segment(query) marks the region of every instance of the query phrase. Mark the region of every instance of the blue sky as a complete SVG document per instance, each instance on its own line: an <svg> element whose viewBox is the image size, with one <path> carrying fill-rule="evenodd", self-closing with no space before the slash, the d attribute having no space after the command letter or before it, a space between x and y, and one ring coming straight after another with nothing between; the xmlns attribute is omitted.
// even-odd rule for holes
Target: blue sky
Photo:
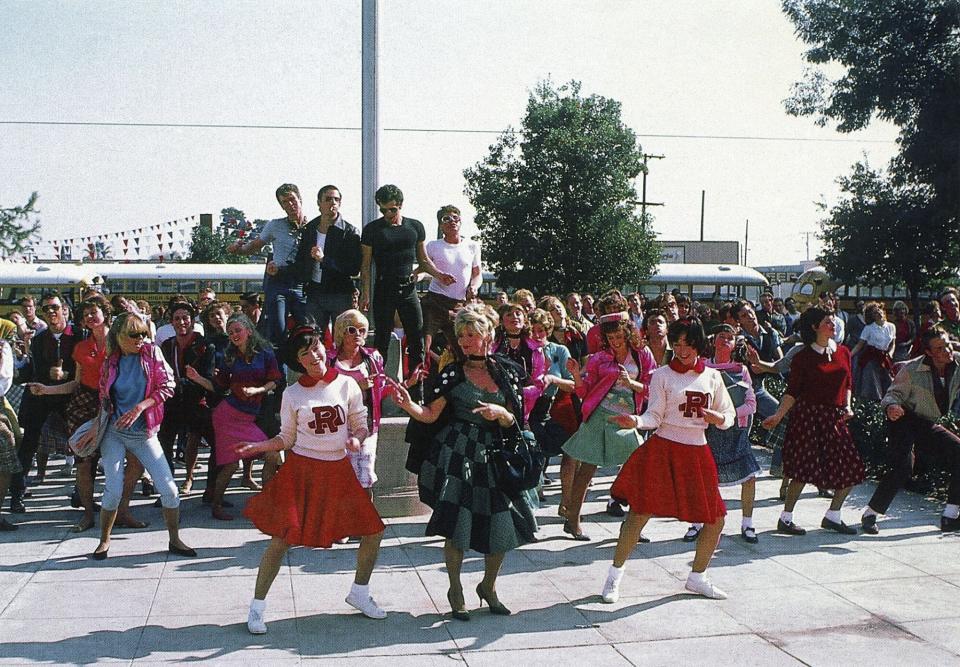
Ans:
<svg viewBox="0 0 960 667"><path fill-rule="evenodd" d="M804 259L804 231L816 231L816 201L836 198L835 179L865 155L879 167L894 153L895 128L879 124L851 137L784 114L782 101L803 71L802 47L775 1L704 2L526 1L441 1L381 0L381 182L396 182L406 194L405 213L429 223L441 203L465 204L462 170L482 159L497 132L519 123L530 90L542 79L583 81L583 91L621 100L624 121L636 131L645 152L667 156L651 163L647 199L667 204L654 210L656 230L666 239L698 238L701 190L706 189L706 238L743 240L744 220L750 219L749 264L791 263ZM272 193L281 181L300 184L309 214L316 214L315 191L331 181L343 189L345 217L360 224L360 132L360 56L360 0L185 2L83 2L8 1L0 5L5 38L0 44L0 120L43 124L0 124L0 205L12 206L38 190L45 238L113 232L235 206L255 218L281 215ZM206 128L52 125L47 123L247 124L321 129Z"/></svg>

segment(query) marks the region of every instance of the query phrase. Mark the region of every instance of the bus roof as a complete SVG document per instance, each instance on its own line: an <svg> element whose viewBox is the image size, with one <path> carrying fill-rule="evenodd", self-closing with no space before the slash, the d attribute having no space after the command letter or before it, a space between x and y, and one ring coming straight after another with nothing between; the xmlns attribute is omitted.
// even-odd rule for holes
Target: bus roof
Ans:
<svg viewBox="0 0 960 667"><path fill-rule="evenodd" d="M94 277L99 275L97 268L89 265L83 265L71 263L0 263L0 284L41 285L68 285L83 282L90 284L94 282Z"/></svg>
<svg viewBox="0 0 960 667"><path fill-rule="evenodd" d="M703 285L764 286L769 285L768 280L759 272L749 267L740 265L685 264L679 263L660 263L654 275L643 281L643 284L662 285L688 284Z"/></svg>
<svg viewBox="0 0 960 667"><path fill-rule="evenodd" d="M229 280L262 280L264 273L264 265L260 263L232 264L197 264L172 262L170 263L88 263L84 265L102 276L105 280L128 279Z"/></svg>

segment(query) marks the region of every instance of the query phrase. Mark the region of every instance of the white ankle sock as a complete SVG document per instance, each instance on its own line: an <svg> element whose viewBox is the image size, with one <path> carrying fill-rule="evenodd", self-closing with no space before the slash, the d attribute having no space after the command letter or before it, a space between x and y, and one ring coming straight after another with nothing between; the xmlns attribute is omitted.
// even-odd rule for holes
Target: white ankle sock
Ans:
<svg viewBox="0 0 960 667"><path fill-rule="evenodd" d="M955 519L960 517L960 505L954 504L946 504L943 511L942 515L947 518L951 519Z"/></svg>
<svg viewBox="0 0 960 667"><path fill-rule="evenodd" d="M791 523L792 521L792 512L782 511L780 517L781 520L786 523Z"/></svg>
<svg viewBox="0 0 960 667"><path fill-rule="evenodd" d="M878 512L868 505L864 510L862 516L864 517L877 516Z"/></svg>
<svg viewBox="0 0 960 667"><path fill-rule="evenodd" d="M835 523L841 523L841 512L838 510L829 510L825 512L824 518Z"/></svg>
<svg viewBox="0 0 960 667"><path fill-rule="evenodd" d="M612 564L608 571L608 578L618 582L622 579L625 571L625 567L618 568Z"/></svg>
<svg viewBox="0 0 960 667"><path fill-rule="evenodd" d="M688 581L698 583L703 582L706 578L705 573L700 573L691 571L688 577Z"/></svg>
<svg viewBox="0 0 960 667"><path fill-rule="evenodd" d="M742 517L741 526L744 530L749 528L753 528L753 522L752 517Z"/></svg>
<svg viewBox="0 0 960 667"><path fill-rule="evenodd" d="M351 586L351 594L357 597L362 600L370 596L369 593L369 585L364 585L353 583Z"/></svg>
<svg viewBox="0 0 960 667"><path fill-rule="evenodd" d="M251 610L258 612L262 614L265 610L266 603L265 600L259 600L255 598L252 601L250 606Z"/></svg>

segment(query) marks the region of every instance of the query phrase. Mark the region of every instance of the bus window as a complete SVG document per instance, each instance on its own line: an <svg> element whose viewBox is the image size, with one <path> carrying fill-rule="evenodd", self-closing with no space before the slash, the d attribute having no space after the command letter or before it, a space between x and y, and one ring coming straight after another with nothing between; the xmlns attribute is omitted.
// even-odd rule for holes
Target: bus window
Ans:
<svg viewBox="0 0 960 667"><path fill-rule="evenodd" d="M176 280L166 279L162 279L158 281L158 293L165 293L172 294L178 292L178 283Z"/></svg>
<svg viewBox="0 0 960 667"><path fill-rule="evenodd" d="M186 295L194 294L198 292L197 284L197 280L180 280L178 284L179 284L179 293Z"/></svg>
<svg viewBox="0 0 960 667"><path fill-rule="evenodd" d="M222 280L222 287L219 291L227 293L234 293L239 294L244 292L243 287L243 281L239 280Z"/></svg>

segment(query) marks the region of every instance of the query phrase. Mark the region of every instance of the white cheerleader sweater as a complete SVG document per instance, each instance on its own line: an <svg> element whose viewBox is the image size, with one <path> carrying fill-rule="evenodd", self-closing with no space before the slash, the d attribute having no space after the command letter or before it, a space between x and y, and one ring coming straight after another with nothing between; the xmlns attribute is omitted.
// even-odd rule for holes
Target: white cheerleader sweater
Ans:
<svg viewBox="0 0 960 667"><path fill-rule="evenodd" d="M681 373L674 369L679 363L675 362L657 369L652 373L647 408L643 415L633 416L637 429L648 430L655 429L660 437L679 443L690 445L706 445L705 432L708 426L702 415L702 409L707 408L723 414L723 424L717 428L726 429L732 426L736 417L735 408L718 370L703 366L702 360L698 359L696 368Z"/></svg>
<svg viewBox="0 0 960 667"><path fill-rule="evenodd" d="M367 436L367 413L359 386L353 379L330 371L323 379L310 387L300 382L288 386L283 392L280 415L281 425L279 436L283 441L286 449L292 448L295 453L315 459L330 461L340 460L346 456L346 444L350 436L356 437L362 442Z"/></svg>

